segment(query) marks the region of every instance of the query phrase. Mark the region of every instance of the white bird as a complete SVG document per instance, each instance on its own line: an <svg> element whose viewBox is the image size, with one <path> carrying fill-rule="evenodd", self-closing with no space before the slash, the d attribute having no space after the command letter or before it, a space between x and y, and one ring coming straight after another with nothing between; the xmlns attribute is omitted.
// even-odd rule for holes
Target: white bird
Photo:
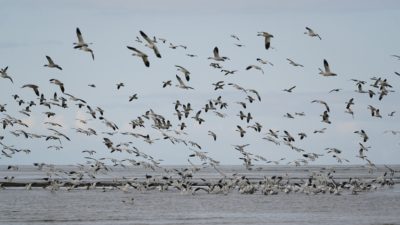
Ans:
<svg viewBox="0 0 400 225"><path fill-rule="evenodd" d="M158 49L153 40L152 40L142 31L140 31L141 36L149 43L144 46L146 46L152 49L153 49L153 50L155 54L158 58L161 58L161 56Z"/></svg>
<svg viewBox="0 0 400 225"><path fill-rule="evenodd" d="M291 65L296 66L305 67L301 64L297 63L292 60L288 58L287 59Z"/></svg>
<svg viewBox="0 0 400 225"><path fill-rule="evenodd" d="M64 88L64 84L60 81L56 79L50 79L50 83L52 83L59 86L61 91L62 91L63 94L65 90Z"/></svg>
<svg viewBox="0 0 400 225"><path fill-rule="evenodd" d="M321 116L322 118L322 122L324 122L330 124L332 123L329 121L329 115L327 110L325 110Z"/></svg>
<svg viewBox="0 0 400 225"><path fill-rule="evenodd" d="M26 84L21 87L22 88L26 88L27 87L33 89L33 90L38 97L39 95L39 93L38 86L33 84Z"/></svg>
<svg viewBox="0 0 400 225"><path fill-rule="evenodd" d="M55 64L53 60L51 59L52 58L46 55L47 61L48 59L48 64L43 65L46 67L52 68L56 68L60 70L62 70L62 69L59 65Z"/></svg>
<svg viewBox="0 0 400 225"><path fill-rule="evenodd" d="M354 133L356 133L360 135L362 138L364 143L365 142L369 139L369 138L365 131L363 130L359 130L361 131L354 131Z"/></svg>
<svg viewBox="0 0 400 225"><path fill-rule="evenodd" d="M208 131L208 135L212 136L214 141L216 141L217 137L217 136L214 132L210 131Z"/></svg>
<svg viewBox="0 0 400 225"><path fill-rule="evenodd" d="M259 66L255 65L250 65L246 67L246 70L249 70L253 68L259 70L264 74L264 73L263 69Z"/></svg>
<svg viewBox="0 0 400 225"><path fill-rule="evenodd" d="M319 34L315 33L311 28L307 27L305 27L307 31L303 33L309 35L311 37L317 37L321 40L322 40Z"/></svg>
<svg viewBox="0 0 400 225"><path fill-rule="evenodd" d="M148 60L148 55L147 55L144 53L140 51L133 47L127 46L127 48L137 53L134 53L131 55L141 57L146 67L149 67L150 66L150 62Z"/></svg>
<svg viewBox="0 0 400 225"><path fill-rule="evenodd" d="M323 71L320 67L319 70L321 71L318 73L324 76L337 76L337 74L330 71L329 65L327 61L326 60L325 58L324 61L324 67L325 71Z"/></svg>
<svg viewBox="0 0 400 225"><path fill-rule="evenodd" d="M265 37L265 48L268 50L270 47L270 42L272 37L274 37L273 35L268 33L269 32L258 32L257 36L261 36Z"/></svg>
<svg viewBox="0 0 400 225"><path fill-rule="evenodd" d="M319 100L314 100L310 102L313 103L319 103L325 106L327 112L330 112L330 109L328 105L325 101Z"/></svg>
<svg viewBox="0 0 400 225"><path fill-rule="evenodd" d="M241 40L235 35L233 34L229 36L239 41Z"/></svg>
<svg viewBox="0 0 400 225"><path fill-rule="evenodd" d="M238 130L237 128L236 132L237 130L240 134L240 137L244 137L244 135L246 132L241 126L237 125Z"/></svg>
<svg viewBox="0 0 400 225"><path fill-rule="evenodd" d="M76 32L78 40L78 42L76 43L72 43L76 46L74 46L75 49L79 49L85 51L90 52L92 56L93 61L94 59L94 55L92 49L89 48L88 45L93 43L86 43L83 39L81 32L79 28L76 28Z"/></svg>
<svg viewBox="0 0 400 225"><path fill-rule="evenodd" d="M8 66L7 66L4 68L0 69L0 75L2 78L9 79L13 84L13 79L9 76L8 76L7 72Z"/></svg>
<svg viewBox="0 0 400 225"><path fill-rule="evenodd" d="M216 61L220 61L231 60L227 57L223 56L222 57L219 55L219 51L218 47L215 47L213 51L213 53L214 57L210 57L207 59L212 59Z"/></svg>
<svg viewBox="0 0 400 225"><path fill-rule="evenodd" d="M178 75L176 75L176 77L179 83L179 85L175 85L178 87L184 89L194 89L194 88L187 85L186 85Z"/></svg>
<svg viewBox="0 0 400 225"><path fill-rule="evenodd" d="M185 78L188 82L190 79L190 72L185 68L181 66L177 65L174 66L177 67L179 71L181 71L185 76Z"/></svg>
<svg viewBox="0 0 400 225"><path fill-rule="evenodd" d="M262 58L257 58L256 60L261 63L264 64L268 64L272 66L274 66L272 63L266 60L260 59Z"/></svg>

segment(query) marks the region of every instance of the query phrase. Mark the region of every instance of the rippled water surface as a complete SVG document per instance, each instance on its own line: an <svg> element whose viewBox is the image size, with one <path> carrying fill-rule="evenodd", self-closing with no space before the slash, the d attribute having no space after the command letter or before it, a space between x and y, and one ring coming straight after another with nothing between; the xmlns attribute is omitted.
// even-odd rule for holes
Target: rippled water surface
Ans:
<svg viewBox="0 0 400 225"><path fill-rule="evenodd" d="M354 195L347 192L340 195L323 194L307 195L302 193L270 195L266 196L259 193L251 195L240 194L235 190L227 195L198 192L194 195L182 193L172 189L166 192L152 191L141 192L133 189L127 193L117 190L107 189L104 193L101 188L94 190L84 190L80 189L68 191L64 189L54 192L40 188L29 190L22 188L6 188L0 191L0 224L93 224L97 225L104 224L300 224L383 224L400 224L400 192L399 183L394 186L381 188L376 191L361 193ZM217 176L212 170L207 173L203 172L202 176L209 177ZM351 168L344 170L350 175L361 172ZM296 170L299 176L307 176L306 171ZM261 176L265 172L259 171L251 174ZM282 168L278 168L275 172L281 173ZM269 173L273 173L269 167ZM3 170L1 175L7 172Z"/></svg>

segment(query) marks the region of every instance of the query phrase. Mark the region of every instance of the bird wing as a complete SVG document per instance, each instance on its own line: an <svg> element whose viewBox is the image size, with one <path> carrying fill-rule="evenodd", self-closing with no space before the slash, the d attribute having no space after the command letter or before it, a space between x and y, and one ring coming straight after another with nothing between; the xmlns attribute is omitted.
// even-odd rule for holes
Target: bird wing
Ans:
<svg viewBox="0 0 400 225"><path fill-rule="evenodd" d="M325 72L328 72L329 74L330 70L329 65L326 59L324 59L324 64Z"/></svg>
<svg viewBox="0 0 400 225"><path fill-rule="evenodd" d="M89 49L89 51L91 54L93 61L94 59L94 55L93 50Z"/></svg>
<svg viewBox="0 0 400 225"><path fill-rule="evenodd" d="M158 49L153 41L154 40L152 40L142 31L140 31L141 36L146 40L154 51L154 52L158 58L161 58L161 54L160 54Z"/></svg>
<svg viewBox="0 0 400 225"><path fill-rule="evenodd" d="M76 31L78 39L79 44L80 43L84 43L84 41L81 33L79 28L77 28Z"/></svg>
<svg viewBox="0 0 400 225"><path fill-rule="evenodd" d="M151 45L155 44L154 43L143 31L140 31L141 36Z"/></svg>
<svg viewBox="0 0 400 225"><path fill-rule="evenodd" d="M152 49L153 48L155 55L159 58L161 58L161 55L157 47L155 47L157 46L153 44L152 47L153 45Z"/></svg>
<svg viewBox="0 0 400 225"><path fill-rule="evenodd" d="M51 59L52 58L46 55L47 61L48 59L49 64L54 64L53 60Z"/></svg>
<svg viewBox="0 0 400 225"><path fill-rule="evenodd" d="M177 75L176 76L176 77L181 86L185 86L185 85L181 78Z"/></svg>
<svg viewBox="0 0 400 225"><path fill-rule="evenodd" d="M148 60L148 56L146 55L142 55L142 59L146 67L149 67L150 66L150 62Z"/></svg>
<svg viewBox="0 0 400 225"><path fill-rule="evenodd" d="M269 49L270 45L270 36L266 36L265 39L265 48L268 49Z"/></svg>
<svg viewBox="0 0 400 225"><path fill-rule="evenodd" d="M307 27L305 27L311 34L313 31L311 28Z"/></svg>
<svg viewBox="0 0 400 225"><path fill-rule="evenodd" d="M215 58L219 58L220 56L219 55L219 51L218 47L215 47L213 51L214 56Z"/></svg>
<svg viewBox="0 0 400 225"><path fill-rule="evenodd" d="M127 48L131 50L136 52L137 53L141 55L146 55L144 53L133 47L127 46Z"/></svg>

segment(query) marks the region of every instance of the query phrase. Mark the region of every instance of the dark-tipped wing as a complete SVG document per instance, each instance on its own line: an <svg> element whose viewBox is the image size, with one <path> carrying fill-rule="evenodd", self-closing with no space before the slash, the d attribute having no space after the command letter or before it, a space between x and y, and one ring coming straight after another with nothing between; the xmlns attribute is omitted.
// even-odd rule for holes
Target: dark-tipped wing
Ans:
<svg viewBox="0 0 400 225"><path fill-rule="evenodd" d="M149 67L150 65L150 61L149 63L147 55L143 55L142 58L143 61L146 67Z"/></svg>
<svg viewBox="0 0 400 225"><path fill-rule="evenodd" d="M79 42L82 43L84 42L81 32L79 28L76 28L77 37Z"/></svg>
<svg viewBox="0 0 400 225"><path fill-rule="evenodd" d="M265 38L265 48L268 49L270 48L270 37L268 36L266 37Z"/></svg>
<svg viewBox="0 0 400 225"><path fill-rule="evenodd" d="M216 47L213 49L213 53L215 58L219 58L219 51L218 47Z"/></svg>
<svg viewBox="0 0 400 225"><path fill-rule="evenodd" d="M329 65L326 59L324 59L324 64L325 72L330 72L330 71Z"/></svg>
<svg viewBox="0 0 400 225"><path fill-rule="evenodd" d="M49 64L54 64L53 60L51 59L52 58L46 55L47 61L48 59Z"/></svg>
<svg viewBox="0 0 400 225"><path fill-rule="evenodd" d="M153 41L142 31L140 31L141 36L150 44L153 44Z"/></svg>

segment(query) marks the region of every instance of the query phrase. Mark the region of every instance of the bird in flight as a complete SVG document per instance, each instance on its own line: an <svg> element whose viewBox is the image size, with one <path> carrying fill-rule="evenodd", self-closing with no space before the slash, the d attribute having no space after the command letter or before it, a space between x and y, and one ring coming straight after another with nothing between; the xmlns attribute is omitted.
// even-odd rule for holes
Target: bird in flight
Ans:
<svg viewBox="0 0 400 225"><path fill-rule="evenodd" d="M264 70L259 66L255 65L250 65L246 67L246 70L255 69L260 70L264 75Z"/></svg>
<svg viewBox="0 0 400 225"><path fill-rule="evenodd" d="M216 61L220 61L231 60L227 57L223 56L222 57L219 55L219 51L218 47L214 47L213 52L214 57L213 55L213 57L209 57L208 59L212 59Z"/></svg>
<svg viewBox="0 0 400 225"><path fill-rule="evenodd" d="M148 60L148 55L140 51L133 47L127 46L127 48L135 52L136 53L131 54L134 56L136 56L141 57L146 67L149 67L150 66L150 62Z"/></svg>
<svg viewBox="0 0 400 225"><path fill-rule="evenodd" d="M32 84L26 84L21 87L22 88L30 88L34 91L37 96L41 95L39 93L38 87L39 88L37 85Z"/></svg>
<svg viewBox="0 0 400 225"><path fill-rule="evenodd" d="M287 59L291 65L296 66L305 67L301 64L297 63L292 60L288 58Z"/></svg>
<svg viewBox="0 0 400 225"><path fill-rule="evenodd" d="M305 27L307 31L303 33L306 34L311 37L318 37L321 41L322 39L319 34L315 33L311 28L307 27Z"/></svg>
<svg viewBox="0 0 400 225"><path fill-rule="evenodd" d="M51 58L51 57L46 55L47 61L48 59L48 64L43 65L46 67L52 68L56 68L60 70L62 70L62 69L59 65L54 63L54 62Z"/></svg>
<svg viewBox="0 0 400 225"><path fill-rule="evenodd" d="M13 79L9 76L8 76L7 72L8 66L7 67L0 69L0 75L2 78L9 79L13 84Z"/></svg>
<svg viewBox="0 0 400 225"><path fill-rule="evenodd" d="M88 47L90 45L88 44L93 44L91 43L86 43L83 39L81 32L79 28L76 28L76 32L78 40L78 42L76 43L72 43L76 46L74 46L75 49L79 49L85 51L90 52L93 60L94 60L94 55L93 50Z"/></svg>
<svg viewBox="0 0 400 225"><path fill-rule="evenodd" d="M324 59L323 64L324 62L324 67L325 71L323 71L320 67L319 70L320 70L319 74L321 74L323 76L337 76L337 74L330 71L330 68L328 63L326 59Z"/></svg>
<svg viewBox="0 0 400 225"><path fill-rule="evenodd" d="M155 42L148 37L143 31L140 31L141 36L148 42L146 43L148 44L144 45L152 49L153 49L153 50L155 54L158 58L161 58L161 54L160 54L158 49L156 45L155 46Z"/></svg>
<svg viewBox="0 0 400 225"><path fill-rule="evenodd" d="M288 89L283 89L283 91L285 91L289 93L291 93L292 92L295 87L296 89L296 86L293 86Z"/></svg>
<svg viewBox="0 0 400 225"><path fill-rule="evenodd" d="M267 32L258 32L257 36L261 36L265 37L265 49L267 49L267 51L270 47L271 38L274 37L273 35Z"/></svg>

